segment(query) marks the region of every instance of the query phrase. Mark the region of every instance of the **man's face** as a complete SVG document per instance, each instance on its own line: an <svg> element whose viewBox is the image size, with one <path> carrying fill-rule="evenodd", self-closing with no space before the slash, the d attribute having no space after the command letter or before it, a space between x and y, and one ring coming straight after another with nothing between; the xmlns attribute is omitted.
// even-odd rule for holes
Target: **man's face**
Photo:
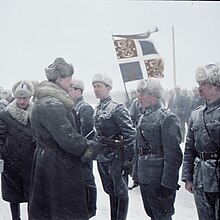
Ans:
<svg viewBox="0 0 220 220"><path fill-rule="evenodd" d="M93 83L94 95L95 93L96 98L102 100L109 96L110 91L110 87L106 86L104 83L100 83L96 82L98 83Z"/></svg>
<svg viewBox="0 0 220 220"><path fill-rule="evenodd" d="M29 103L30 97L26 98L18 98L16 99L17 103L17 105L20 107L18 108L25 109L26 109Z"/></svg>
<svg viewBox="0 0 220 220"><path fill-rule="evenodd" d="M60 76L56 81L56 83L68 93L69 93L69 89L72 82L72 76L68 76L70 77L61 78Z"/></svg>
<svg viewBox="0 0 220 220"><path fill-rule="evenodd" d="M76 88L70 86L69 92L70 96L74 99L72 100L75 100L79 97L81 96L81 92L80 89Z"/></svg>
<svg viewBox="0 0 220 220"><path fill-rule="evenodd" d="M220 92L218 88L217 90L217 87L212 84L208 82L201 82L203 83L199 83L199 87L198 90L201 97L208 102L210 102L210 103L216 100L220 97Z"/></svg>
<svg viewBox="0 0 220 220"><path fill-rule="evenodd" d="M143 91L139 92L138 93L137 98L138 96L139 103L141 107L147 107L153 104L153 101L154 99L152 95L147 93Z"/></svg>

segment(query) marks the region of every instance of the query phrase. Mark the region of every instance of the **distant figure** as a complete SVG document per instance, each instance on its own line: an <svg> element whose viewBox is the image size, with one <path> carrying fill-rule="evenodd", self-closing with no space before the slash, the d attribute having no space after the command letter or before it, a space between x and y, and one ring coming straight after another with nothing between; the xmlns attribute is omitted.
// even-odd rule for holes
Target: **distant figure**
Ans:
<svg viewBox="0 0 220 220"><path fill-rule="evenodd" d="M186 98L185 109L185 118L184 116L185 122L187 125L188 127L189 120L191 113L191 99L189 95L189 93L187 89L182 89L182 93L185 97Z"/></svg>
<svg viewBox="0 0 220 220"><path fill-rule="evenodd" d="M187 113L188 110L186 97L182 94L180 86L176 86L174 89L174 94L173 96L171 105L169 107L170 111L172 111L178 118L179 119L181 128L182 142L184 142L185 136L185 117Z"/></svg>
<svg viewBox="0 0 220 220"><path fill-rule="evenodd" d="M200 106L205 105L205 101L199 94L199 92L198 87L193 87L192 90L192 94L193 92L191 99L191 107L190 105L191 109L191 112L196 109L196 108Z"/></svg>
<svg viewBox="0 0 220 220"><path fill-rule="evenodd" d="M0 111L6 108L9 103L13 101L13 99L12 92L8 89L2 89L0 93Z"/></svg>
<svg viewBox="0 0 220 220"><path fill-rule="evenodd" d="M179 174L179 170L182 163L182 152L180 147L181 139L181 134L179 121L176 115L171 112L164 107L160 100L162 95L163 89L158 79L148 78L150 79L140 80L137 87L138 97L139 103L142 108L142 112L137 125L137 141L136 150L137 166L134 172L138 173L132 176L138 178L134 181L140 185L141 195L146 213L153 220L171 220L174 213L174 204L176 195L176 191L179 187L178 182Z"/></svg>
<svg viewBox="0 0 220 220"><path fill-rule="evenodd" d="M186 190L194 195L199 220L219 220L219 188L220 178L219 174L220 168L220 63L217 63L197 68L196 73L196 80L199 85L198 89L201 96L206 102L204 106L200 106L193 111L189 122L189 127L186 140L182 172L182 181L184 181Z"/></svg>
<svg viewBox="0 0 220 220"><path fill-rule="evenodd" d="M92 80L95 96L100 100L96 107L94 117L95 117L96 139L101 140L107 145L108 149L103 156L97 158L98 170L101 178L104 191L109 195L110 200L111 220L125 220L127 216L129 198L128 197L128 175L131 175L132 169L134 152L135 136L136 133L134 128L127 108L122 104L114 102L109 94L112 88L112 79L104 74L95 74Z"/></svg>
<svg viewBox="0 0 220 220"><path fill-rule="evenodd" d="M125 106L129 109L133 101L137 98L137 94L136 90L132 89L131 91L130 89L128 96L125 101Z"/></svg>
<svg viewBox="0 0 220 220"><path fill-rule="evenodd" d="M6 109L0 112L0 152L4 161L4 169L1 180L2 182L2 198L10 203L11 214L13 220L20 220L20 203L29 202L29 193L31 174L32 163L34 155L35 147L36 147L34 139L31 128L30 120L33 104L30 99L34 92L33 86L30 82L26 81L19 81L13 85L12 90L15 100L7 105Z"/></svg>
<svg viewBox="0 0 220 220"><path fill-rule="evenodd" d="M84 83L81 79L73 78L72 82L70 85L70 90L69 92L73 99L75 104L74 113L76 116L76 131L87 139L93 140L92 139L94 138L95 132L93 128L94 127L94 123L93 118L94 110L91 105L88 104L84 99L83 94L85 87ZM93 174L93 161L91 160L87 160L82 163L84 174L86 191L89 216L89 218L90 218L96 215L96 209L97 191L95 182L95 178Z"/></svg>

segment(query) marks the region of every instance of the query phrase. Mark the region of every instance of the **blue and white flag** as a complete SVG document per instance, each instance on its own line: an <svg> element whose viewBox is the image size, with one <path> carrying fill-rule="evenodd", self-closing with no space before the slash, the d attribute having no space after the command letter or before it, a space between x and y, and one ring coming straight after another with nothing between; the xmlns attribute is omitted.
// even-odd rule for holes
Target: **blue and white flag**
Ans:
<svg viewBox="0 0 220 220"><path fill-rule="evenodd" d="M125 82L137 80L144 78L154 77L159 78L163 78L164 62L162 56L157 52L155 48L153 43L149 40L144 40L153 32L147 32L143 34L133 35L113 35L114 44L123 80Z"/></svg>

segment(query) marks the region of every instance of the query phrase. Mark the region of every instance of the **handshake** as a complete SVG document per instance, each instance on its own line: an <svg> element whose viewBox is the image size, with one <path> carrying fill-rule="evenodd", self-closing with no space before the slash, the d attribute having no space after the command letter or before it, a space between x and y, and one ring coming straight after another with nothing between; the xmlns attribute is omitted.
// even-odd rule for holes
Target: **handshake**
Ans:
<svg viewBox="0 0 220 220"><path fill-rule="evenodd" d="M88 146L84 153L83 153L82 157L85 159L96 160L97 156L99 155L103 155L109 151L117 148L123 146L123 141L117 140L112 139L103 137L98 137L96 141L90 140L88 140Z"/></svg>

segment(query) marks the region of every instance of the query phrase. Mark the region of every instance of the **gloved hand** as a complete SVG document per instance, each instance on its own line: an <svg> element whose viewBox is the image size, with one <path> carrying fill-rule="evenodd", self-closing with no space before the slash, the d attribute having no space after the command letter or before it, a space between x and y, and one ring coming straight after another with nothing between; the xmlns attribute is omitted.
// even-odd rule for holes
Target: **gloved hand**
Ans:
<svg viewBox="0 0 220 220"><path fill-rule="evenodd" d="M168 188L161 185L160 186L160 187L156 189L155 190L157 197L162 197L166 198L170 196L174 191L174 190Z"/></svg>
<svg viewBox="0 0 220 220"><path fill-rule="evenodd" d="M125 161L124 163L124 167L122 173L122 175L130 175L132 173L133 167L133 163L130 161Z"/></svg>
<svg viewBox="0 0 220 220"><path fill-rule="evenodd" d="M88 146L86 150L84 152L82 156L83 160L89 159L90 160L95 160L99 154L100 155L103 154L103 153L105 150L107 146L106 144L103 144L97 141L89 140L88 141Z"/></svg>

